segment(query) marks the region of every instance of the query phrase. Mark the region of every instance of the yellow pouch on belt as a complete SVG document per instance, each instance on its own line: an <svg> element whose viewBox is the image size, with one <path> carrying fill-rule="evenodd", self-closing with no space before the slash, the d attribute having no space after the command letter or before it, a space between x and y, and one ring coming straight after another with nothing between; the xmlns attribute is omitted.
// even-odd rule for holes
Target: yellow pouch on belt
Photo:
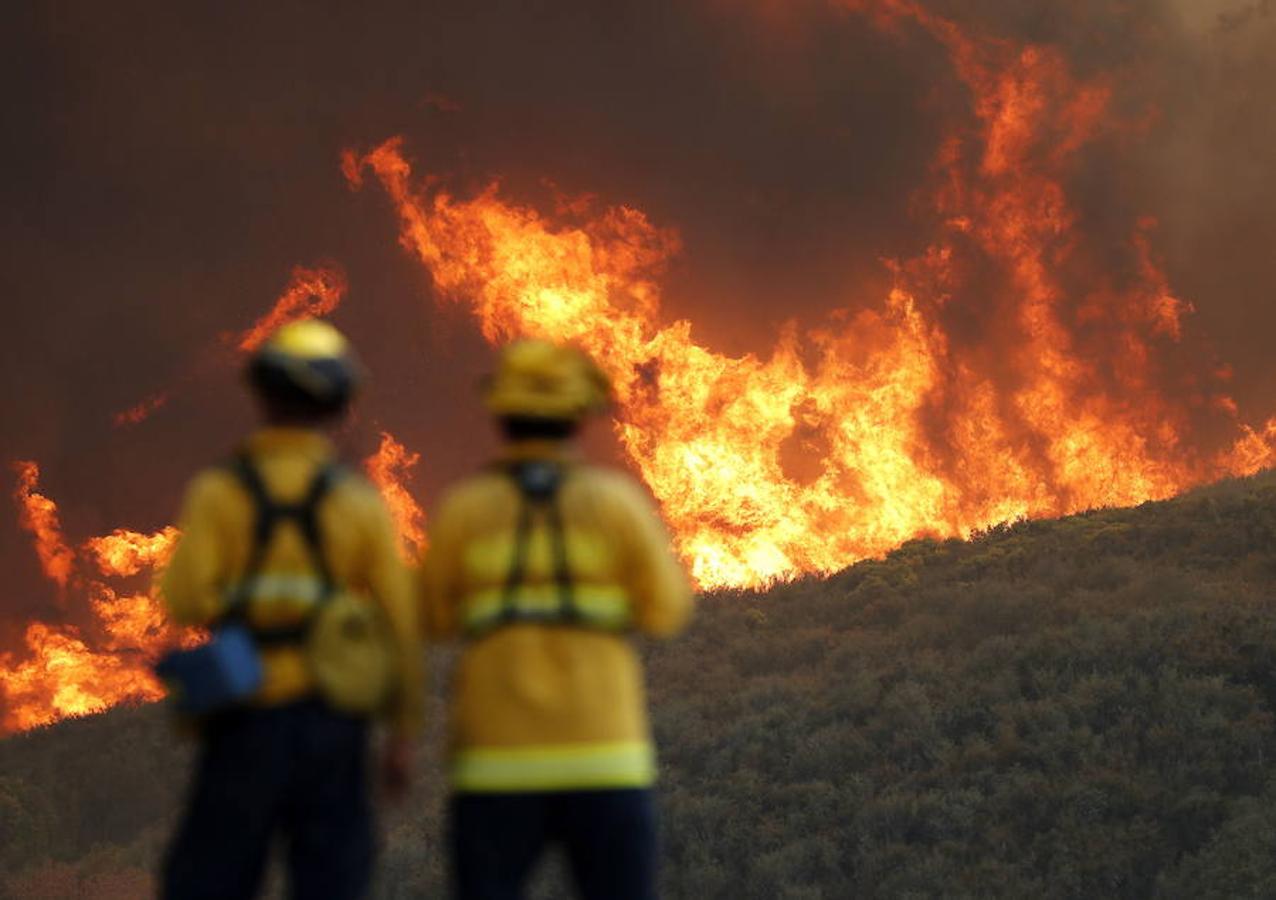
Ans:
<svg viewBox="0 0 1276 900"><path fill-rule="evenodd" d="M382 712L387 705L393 688L396 665L389 629L381 611L370 601L342 590L324 603L316 613L307 641L307 654L317 689L322 697L337 710L354 714L374 714Z"/></svg>

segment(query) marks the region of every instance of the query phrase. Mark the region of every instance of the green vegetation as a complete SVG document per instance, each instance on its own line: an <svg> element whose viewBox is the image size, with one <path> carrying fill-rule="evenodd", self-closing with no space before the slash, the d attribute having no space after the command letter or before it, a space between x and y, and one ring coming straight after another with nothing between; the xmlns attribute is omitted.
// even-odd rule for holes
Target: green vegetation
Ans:
<svg viewBox="0 0 1276 900"><path fill-rule="evenodd" d="M1169 502L996 528L972 541L921 541L827 579L807 579L760 594L732 592L706 596L697 625L685 639L648 650L657 729L663 752L667 895L676 898L811 898L935 896L1147 897L1276 896L1276 475L1217 485ZM179 800L185 759L158 708L119 711L0 742L0 872L12 897L139 896ZM440 896L442 787L432 776L407 808L388 817L380 897ZM537 895L556 895L558 872L549 866ZM433 747L421 763L438 768Z"/></svg>

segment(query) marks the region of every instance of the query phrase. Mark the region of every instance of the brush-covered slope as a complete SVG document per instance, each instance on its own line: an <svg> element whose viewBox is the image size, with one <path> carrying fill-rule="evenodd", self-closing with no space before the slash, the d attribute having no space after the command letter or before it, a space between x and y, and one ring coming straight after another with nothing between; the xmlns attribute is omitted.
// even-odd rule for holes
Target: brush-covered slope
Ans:
<svg viewBox="0 0 1276 900"><path fill-rule="evenodd" d="M809 579L763 592L706 596L692 632L672 644L649 649L651 692L662 753L667 896L703 898L895 896L1276 896L1276 475L1217 485L1169 502L995 529L973 541L917 542L828 579ZM11 896L139 896L178 802L186 758L158 708L123 710L0 742L0 871ZM439 896L442 786L436 774L423 780L409 806L387 817L379 897ZM550 867L537 893L556 894L557 873ZM437 769L437 751L428 749L421 765Z"/></svg>

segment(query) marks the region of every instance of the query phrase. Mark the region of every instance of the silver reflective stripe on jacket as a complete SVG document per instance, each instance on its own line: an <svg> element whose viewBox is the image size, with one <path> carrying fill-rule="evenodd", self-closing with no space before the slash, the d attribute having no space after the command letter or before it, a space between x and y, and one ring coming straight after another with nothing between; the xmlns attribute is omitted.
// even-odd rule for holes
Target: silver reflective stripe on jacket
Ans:
<svg viewBox="0 0 1276 900"><path fill-rule="evenodd" d="M549 623L577 624L602 630L623 631L632 625L632 612L627 592L618 586L577 583L571 586L571 606L575 616L565 615L560 586L555 584L519 585L508 594L504 588L492 588L472 594L463 605L463 627L473 635L506 620L507 608L512 621L531 621Z"/></svg>

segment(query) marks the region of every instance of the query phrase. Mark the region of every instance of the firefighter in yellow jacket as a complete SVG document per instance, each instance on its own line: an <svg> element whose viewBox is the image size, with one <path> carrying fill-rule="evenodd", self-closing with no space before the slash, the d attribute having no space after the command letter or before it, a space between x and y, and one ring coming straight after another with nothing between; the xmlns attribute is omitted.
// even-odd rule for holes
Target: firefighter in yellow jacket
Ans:
<svg viewBox="0 0 1276 900"><path fill-rule="evenodd" d="M354 898L366 895L373 856L372 820L365 774L370 722L377 714L389 719L381 772L391 788L402 790L408 779L409 740L419 725L422 701L418 615L410 577L398 558L391 520L375 488L339 466L324 431L340 422L358 381L358 367L342 335L322 320L306 320L284 326L255 353L247 371L266 422L228 462L199 473L189 488L180 522L182 536L160 585L171 618L178 623L212 628L213 640L198 650L175 654L171 669L187 701L245 668L255 677L245 695L206 711L199 724L200 751L189 803L165 861L161 892L166 898L248 898L258 893L272 839L284 837L292 896L300 898ZM252 651L235 655L232 636L245 635Z"/></svg>
<svg viewBox="0 0 1276 900"><path fill-rule="evenodd" d="M450 775L454 793L450 811L454 882L460 898L515 898L544 847L563 844L580 893L587 898L651 898L656 893L655 764L640 665L628 632L663 638L683 628L692 600L683 571L671 555L667 535L644 491L628 475L580 462L571 442L585 416L604 407L609 385L590 359L570 348L528 339L506 347L484 397L507 441L498 462L450 490L437 511L421 573L426 627L433 637L459 636L465 642L454 678L451 717Z"/></svg>

